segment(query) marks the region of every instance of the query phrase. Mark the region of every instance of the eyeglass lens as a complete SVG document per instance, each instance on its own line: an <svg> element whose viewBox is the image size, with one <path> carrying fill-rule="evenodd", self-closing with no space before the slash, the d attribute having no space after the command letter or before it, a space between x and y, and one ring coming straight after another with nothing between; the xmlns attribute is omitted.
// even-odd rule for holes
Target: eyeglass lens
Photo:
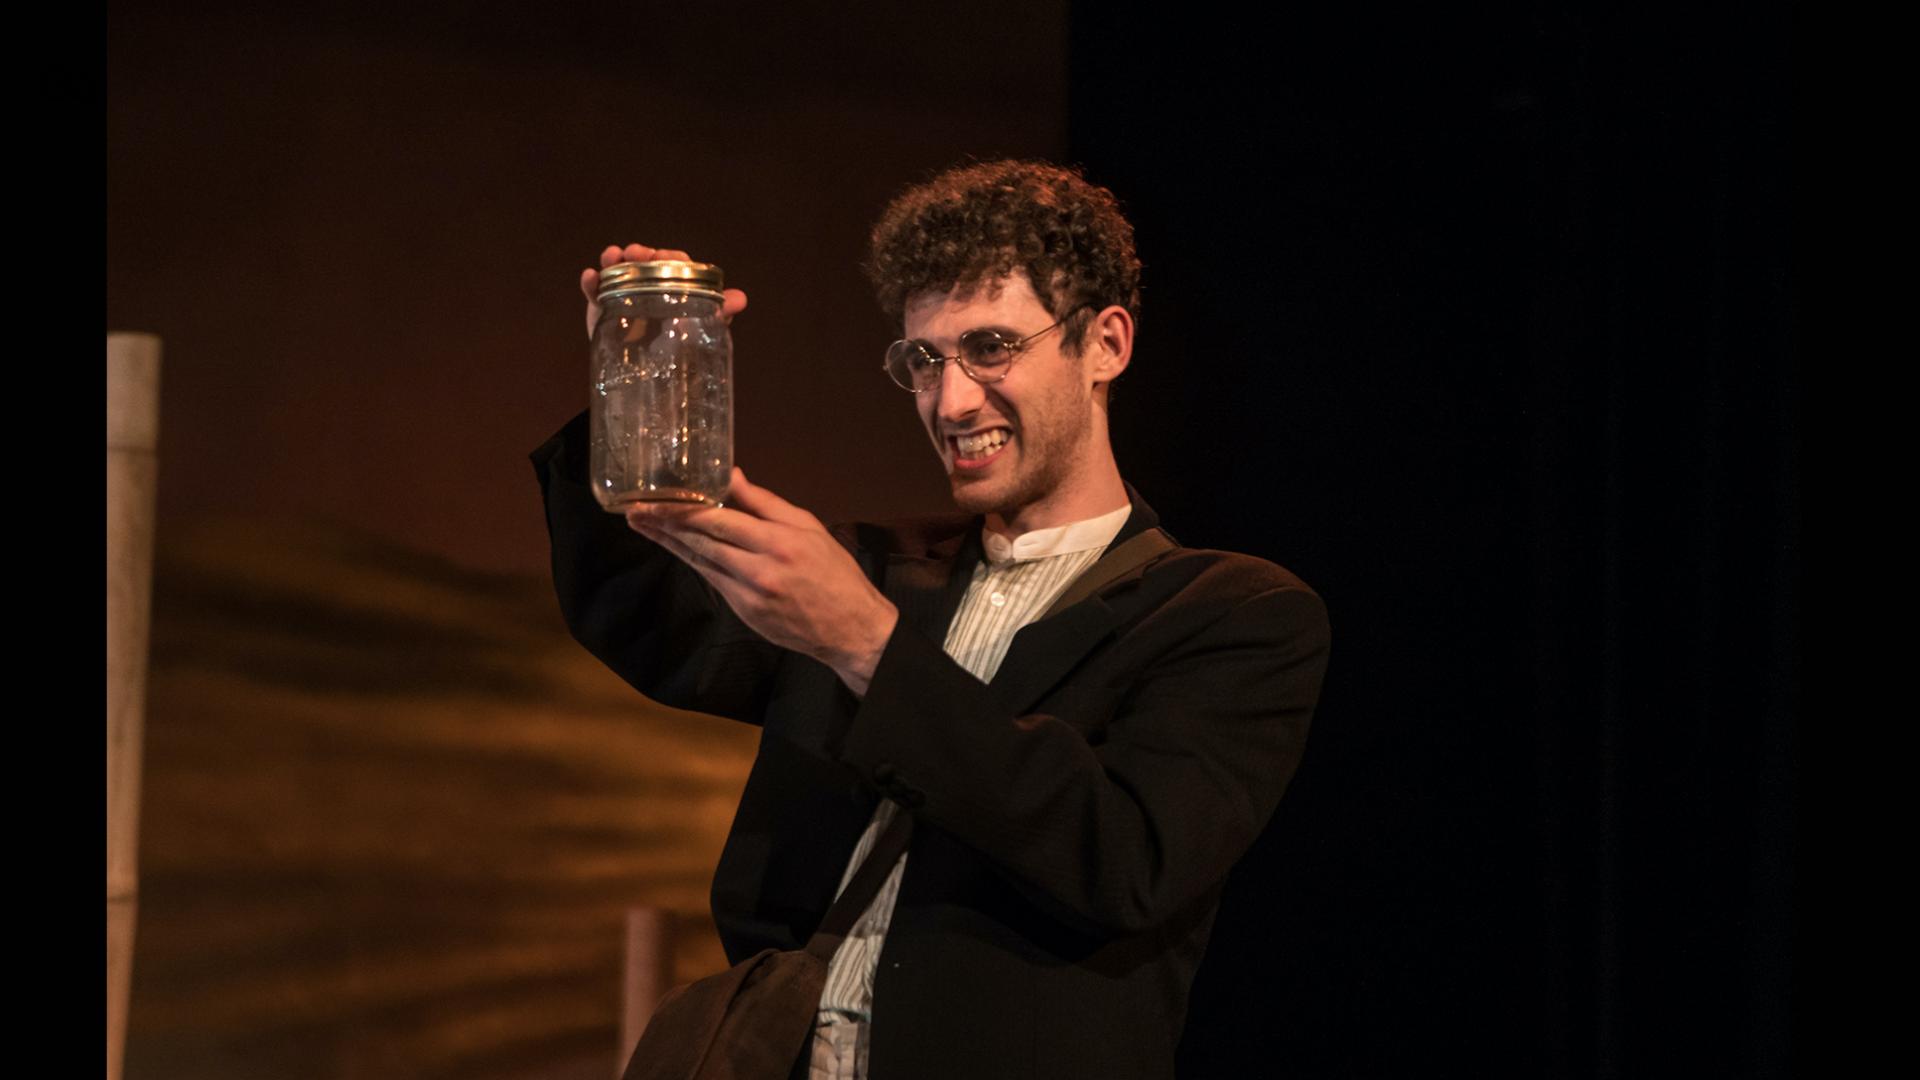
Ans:
<svg viewBox="0 0 1920 1080"><path fill-rule="evenodd" d="M961 336L958 343L960 359L976 379L990 380L999 374L1011 363L1014 353L1011 342L998 331L983 328L969 331ZM917 390L928 389L938 382L940 358L936 356L921 343L912 341L899 341L890 348L887 359L889 372L902 386Z"/></svg>

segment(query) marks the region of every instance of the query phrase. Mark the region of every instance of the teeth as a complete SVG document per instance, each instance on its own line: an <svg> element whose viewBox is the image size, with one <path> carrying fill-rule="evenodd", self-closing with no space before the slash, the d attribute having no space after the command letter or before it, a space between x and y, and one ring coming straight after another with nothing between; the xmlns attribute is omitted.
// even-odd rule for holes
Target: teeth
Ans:
<svg viewBox="0 0 1920 1080"><path fill-rule="evenodd" d="M955 442L959 450L965 455L971 457L996 449L1007 441L1008 433L1005 429L996 429L982 434L958 437Z"/></svg>

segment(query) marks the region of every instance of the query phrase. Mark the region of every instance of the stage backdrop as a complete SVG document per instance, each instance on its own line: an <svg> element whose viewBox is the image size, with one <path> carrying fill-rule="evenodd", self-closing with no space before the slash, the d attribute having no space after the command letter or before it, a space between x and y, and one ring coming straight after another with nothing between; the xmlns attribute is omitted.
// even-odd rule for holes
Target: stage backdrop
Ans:
<svg viewBox="0 0 1920 1080"><path fill-rule="evenodd" d="M965 156L1059 156L1066 142L1066 14L1063 2L974 4L966 15L809 2L776 5L166 4L131 0L110 6L108 50L108 328L150 331L165 339L154 651L143 820L141 896L126 1076L131 1080L201 1077L609 1077L615 1065L623 908L655 903L675 916L677 980L721 967L705 892L755 742L752 730L651 707L570 641L551 597L539 494L526 454L586 404L586 350L577 275L609 241L674 245L721 265L752 302L736 326L738 459L755 479L829 519L946 509L945 483L908 397L879 368L893 330L878 316L859 268L869 224L894 191Z"/></svg>
<svg viewBox="0 0 1920 1080"><path fill-rule="evenodd" d="M752 301L737 325L739 459L751 475L829 519L941 510L946 489L908 399L878 371L888 339L857 268L870 219L901 185L968 156L1064 156L1116 191L1140 228L1146 314L1112 413L1119 464L1185 544L1248 551L1290 566L1328 600L1332 665L1302 769L1264 838L1229 887L1182 1051L1183 1078L1789 1076L1798 586L1798 397L1787 229L1787 20L1781 4L1663 8L1656 19L1588 0L1451 5L1369 2L1237 12L1089 4L604 6L167 4L116 3L109 19L108 325L166 339L142 892L127 1077L605 1077L613 1070L621 908L654 902L676 914L680 979L718 965L703 895L754 733L647 707L567 640L548 593L538 493L524 455L583 405L585 357L577 274L608 241L669 243L721 264Z"/></svg>

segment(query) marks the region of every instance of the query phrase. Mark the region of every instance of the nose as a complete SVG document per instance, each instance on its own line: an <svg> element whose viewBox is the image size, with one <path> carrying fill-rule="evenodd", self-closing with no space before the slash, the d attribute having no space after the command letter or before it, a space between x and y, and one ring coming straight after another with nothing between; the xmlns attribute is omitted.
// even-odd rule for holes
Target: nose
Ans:
<svg viewBox="0 0 1920 1080"><path fill-rule="evenodd" d="M984 389L961 369L957 361L950 360L941 365L940 383L936 391L938 395L937 413L941 420L951 423L963 422L978 412L985 400Z"/></svg>

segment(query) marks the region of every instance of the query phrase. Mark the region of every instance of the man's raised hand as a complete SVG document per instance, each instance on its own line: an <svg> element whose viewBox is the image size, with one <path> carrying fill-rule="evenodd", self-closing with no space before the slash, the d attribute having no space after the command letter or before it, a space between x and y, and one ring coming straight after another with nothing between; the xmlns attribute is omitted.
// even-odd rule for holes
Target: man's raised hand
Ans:
<svg viewBox="0 0 1920 1080"><path fill-rule="evenodd" d="M747 480L742 470L734 469L727 508L643 503L627 511L629 527L669 550L710 582L744 623L773 643L814 657L835 670L854 693L864 695L881 654L897 622L898 610L872 585L853 558L813 515Z"/></svg>
<svg viewBox="0 0 1920 1080"><path fill-rule="evenodd" d="M641 262L659 259L693 261L686 252L675 249L655 248L639 244L629 244L625 246L610 245L602 251L599 258L600 267L583 269L580 278L580 288L587 302L586 317L586 333L591 340L600 313L597 296L601 269L623 262ZM748 306L746 294L738 289L725 289L723 293L722 317L728 321Z"/></svg>

